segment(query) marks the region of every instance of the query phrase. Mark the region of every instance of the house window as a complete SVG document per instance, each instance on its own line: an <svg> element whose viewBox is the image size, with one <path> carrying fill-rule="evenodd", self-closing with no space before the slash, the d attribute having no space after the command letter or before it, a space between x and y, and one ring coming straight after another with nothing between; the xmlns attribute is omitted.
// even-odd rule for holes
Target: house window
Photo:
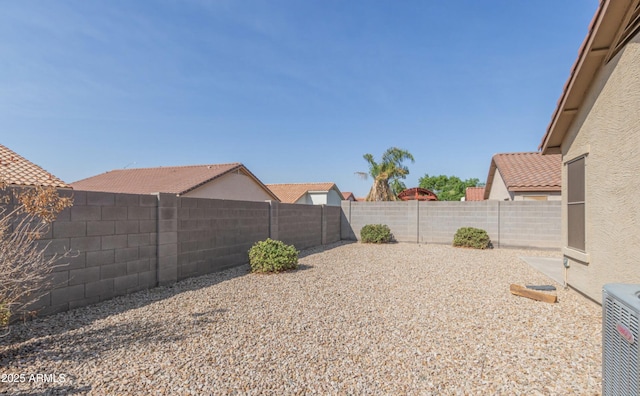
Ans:
<svg viewBox="0 0 640 396"><path fill-rule="evenodd" d="M585 252L585 158L584 156L567 163L568 178L567 181L567 197L568 243L568 247Z"/></svg>

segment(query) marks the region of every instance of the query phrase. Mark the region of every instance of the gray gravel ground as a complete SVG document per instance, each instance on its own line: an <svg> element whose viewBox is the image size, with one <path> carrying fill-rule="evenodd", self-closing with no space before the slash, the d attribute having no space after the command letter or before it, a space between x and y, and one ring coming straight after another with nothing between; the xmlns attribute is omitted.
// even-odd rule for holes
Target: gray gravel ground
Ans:
<svg viewBox="0 0 640 396"><path fill-rule="evenodd" d="M144 395L259 394L491 395L591 395L601 393L601 308L575 292L558 286L558 304L548 304L509 294L509 284L549 284L553 282L527 265L518 257L559 255L551 252L500 249L480 251L437 245L395 244L378 246L341 242L324 249L302 251L299 270L275 275L252 275L245 266L116 299L12 327L11 335L0 341L0 393L37 395L46 394ZM24 373L23 382L5 382ZM39 379L30 375L47 374Z"/></svg>

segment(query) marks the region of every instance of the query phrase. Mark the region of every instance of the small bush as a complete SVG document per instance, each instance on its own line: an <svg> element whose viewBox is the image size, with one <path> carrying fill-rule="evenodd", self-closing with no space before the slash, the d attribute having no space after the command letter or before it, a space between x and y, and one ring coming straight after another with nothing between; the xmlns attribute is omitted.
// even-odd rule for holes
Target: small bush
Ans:
<svg viewBox="0 0 640 396"><path fill-rule="evenodd" d="M268 238L268 239L258 242L252 246L248 253L251 271L263 273L270 272L278 272L297 268L298 264L298 252L294 246L285 244L281 241Z"/></svg>
<svg viewBox="0 0 640 396"><path fill-rule="evenodd" d="M453 246L465 247L469 247L479 249L486 249L491 246L491 242L489 237L486 231L481 229L470 227L463 227L458 229L454 237Z"/></svg>
<svg viewBox="0 0 640 396"><path fill-rule="evenodd" d="M364 243L389 243L392 239L392 235L390 229L387 225L381 224L370 224L364 226L361 230L361 241Z"/></svg>

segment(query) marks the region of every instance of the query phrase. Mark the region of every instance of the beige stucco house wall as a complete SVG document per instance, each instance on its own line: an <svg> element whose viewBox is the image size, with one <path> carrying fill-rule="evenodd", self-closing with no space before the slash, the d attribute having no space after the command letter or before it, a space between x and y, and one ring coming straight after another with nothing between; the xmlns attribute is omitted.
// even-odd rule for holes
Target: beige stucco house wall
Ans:
<svg viewBox="0 0 640 396"><path fill-rule="evenodd" d="M567 284L601 304L603 285L609 283L640 283L640 35L630 36L626 42L622 33L629 22L631 1L620 0L601 3L557 107L548 130L541 144L542 154L560 151L563 159L562 180L562 217L563 253L567 266ZM584 198L585 232L584 251L569 247L568 202L568 164L584 156Z"/></svg>
<svg viewBox="0 0 640 396"><path fill-rule="evenodd" d="M274 200L273 196L270 195L250 177L240 172L226 174L213 180L200 187L181 195L187 197L217 199L241 200L250 201L257 201Z"/></svg>
<svg viewBox="0 0 640 396"><path fill-rule="evenodd" d="M340 206L343 199L341 193L340 193L334 189L330 189L329 191L310 191L301 197L296 203L303 204L319 205Z"/></svg>
<svg viewBox="0 0 640 396"><path fill-rule="evenodd" d="M640 283L640 61L640 34L636 36L626 47L600 71L588 92L584 103L561 145L564 163L585 154L585 194L586 237L584 254L565 247L564 252L569 261L568 283L597 301L601 300L602 286L607 283ZM563 203L563 223L564 246L567 246L567 226L566 193L565 189ZM563 168L563 186L567 178L566 164Z"/></svg>

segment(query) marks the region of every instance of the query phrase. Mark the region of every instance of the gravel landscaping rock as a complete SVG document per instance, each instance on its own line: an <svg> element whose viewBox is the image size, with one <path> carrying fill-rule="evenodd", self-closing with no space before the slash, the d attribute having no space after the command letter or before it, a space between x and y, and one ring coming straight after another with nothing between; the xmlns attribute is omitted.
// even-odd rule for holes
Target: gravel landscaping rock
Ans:
<svg viewBox="0 0 640 396"><path fill-rule="evenodd" d="M302 251L299 270L273 275L249 274L248 265L193 279L13 326L10 335L0 340L0 392L11 394L180 395L225 394L272 395L292 394L487 395L596 395L601 390L601 308L572 290L566 290L520 260L519 256L559 256L554 252L499 249L481 251L440 245L338 243L327 248ZM511 295L509 284L555 284L559 303L549 304ZM9 377L24 374L24 381L6 382Z"/></svg>

